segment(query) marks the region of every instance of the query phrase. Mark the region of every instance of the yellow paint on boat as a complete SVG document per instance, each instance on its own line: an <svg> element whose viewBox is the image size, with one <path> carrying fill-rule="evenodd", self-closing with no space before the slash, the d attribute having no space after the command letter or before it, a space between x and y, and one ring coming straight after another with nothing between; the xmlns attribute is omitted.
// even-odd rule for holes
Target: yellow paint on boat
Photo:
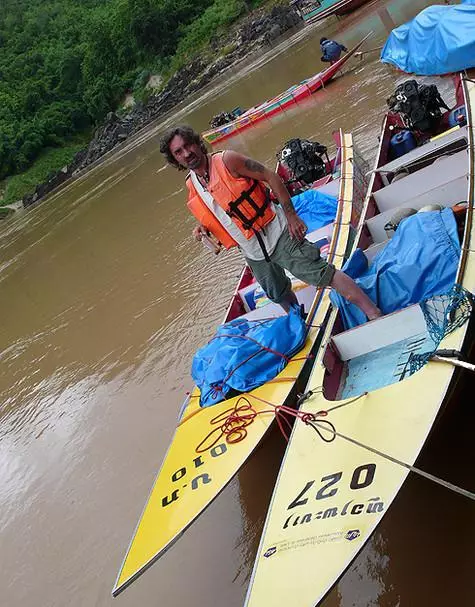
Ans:
<svg viewBox="0 0 475 607"><path fill-rule="evenodd" d="M269 414L261 415L247 428L247 437L234 445L227 444L213 420L234 407L246 404L242 399L234 398L207 408L200 408L198 404L198 391L194 391L190 406L186 410L183 420L178 427L139 524L118 579L114 593L131 581L163 553L173 540L181 534L216 496L243 464L263 437L274 419L272 407L257 399L262 399L277 404L285 401L297 375L303 366L303 360L290 362L278 376L279 381L261 387L245 396L256 412L269 411ZM208 446L217 438L219 439L214 447L200 454L195 451L213 430L218 430L207 441ZM309 335L305 346L296 359L308 354L316 336L316 330ZM319 323L324 319L318 314Z"/></svg>
<svg viewBox="0 0 475 607"><path fill-rule="evenodd" d="M446 136L447 135L451 133L460 129L460 126L458 125L455 126L441 133L430 138L430 141L434 141Z"/></svg>
<svg viewBox="0 0 475 607"><path fill-rule="evenodd" d="M330 443L323 442L312 428L300 422L295 423L271 502L246 601L246 607L314 607L322 600L361 549L397 494L408 473L407 469L361 446L365 445L413 466L441 408L449 402L451 384L457 371L452 365L430 362L415 374L402 381L361 396L340 401L328 401L320 390L324 380L323 356L337 312L333 310L308 385L315 394L301 405L303 410L314 414L323 410L329 413L321 420L330 420L339 435ZM457 282L473 293L475 289L474 152L474 134L475 83L464 81L469 121L469 151L468 210L464 245L458 271ZM467 334L467 323L443 338L438 348L460 350ZM329 438L333 435L320 424L322 435ZM362 445L346 441L342 436L348 437Z"/></svg>
<svg viewBox="0 0 475 607"><path fill-rule="evenodd" d="M305 357L310 354L320 334L320 326L324 325L330 303L328 290L318 289L309 314L312 324L304 347L274 380L250 392L206 408L199 407L199 391L195 388L180 421L137 528L120 571L112 594L117 595L158 559L211 502L234 476L262 439L274 420L273 405L285 404L293 387L305 364ZM339 202L333 235L328 257L337 267L341 267L347 251L350 235L354 179L353 150L351 135L342 135L342 154ZM227 412L248 402L259 415L246 429L247 433L244 439L229 445L221 434L216 418L226 417Z"/></svg>

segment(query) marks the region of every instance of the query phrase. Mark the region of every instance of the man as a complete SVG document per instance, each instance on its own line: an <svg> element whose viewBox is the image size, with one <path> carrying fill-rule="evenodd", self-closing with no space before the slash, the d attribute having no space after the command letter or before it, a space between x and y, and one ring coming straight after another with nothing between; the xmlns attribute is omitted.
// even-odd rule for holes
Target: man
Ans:
<svg viewBox="0 0 475 607"><path fill-rule="evenodd" d="M321 62L329 62L332 64L339 60L341 55L342 51L346 52L347 48L335 41L322 37L320 40L320 44L321 50L323 54L321 58Z"/></svg>
<svg viewBox="0 0 475 607"><path fill-rule="evenodd" d="M258 162L231 150L209 155L201 136L188 126L178 126L168 130L161 139L160 149L170 164L181 170L190 170L186 182L188 189L188 207L200 224L192 230L194 238L199 241L210 232L227 249L237 245L241 250L256 279L271 300L279 304L288 312L291 305L298 303L284 268L304 282L321 287L331 286L344 297L358 306L371 321L382 313L352 279L321 259L319 249L305 239L306 226L296 213L286 187L278 175ZM268 185L280 204L276 205L271 202L264 184Z"/></svg>

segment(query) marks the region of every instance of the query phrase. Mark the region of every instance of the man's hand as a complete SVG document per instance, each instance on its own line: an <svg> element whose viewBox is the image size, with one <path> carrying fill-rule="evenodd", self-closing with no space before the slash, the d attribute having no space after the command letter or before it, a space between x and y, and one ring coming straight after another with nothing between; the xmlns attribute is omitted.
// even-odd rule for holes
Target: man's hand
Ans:
<svg viewBox="0 0 475 607"><path fill-rule="evenodd" d="M201 242L202 238L202 236L207 234L206 230L202 225L198 225L193 229L192 234L193 237L196 241Z"/></svg>
<svg viewBox="0 0 475 607"><path fill-rule="evenodd" d="M222 245L209 235L209 233L203 225L198 225L193 229L192 234L195 240L202 243L207 248L212 251L216 255L220 253Z"/></svg>
<svg viewBox="0 0 475 607"><path fill-rule="evenodd" d="M299 242L303 240L307 231L307 226L299 217L296 213L289 213L287 216L288 227L289 233L291 237Z"/></svg>

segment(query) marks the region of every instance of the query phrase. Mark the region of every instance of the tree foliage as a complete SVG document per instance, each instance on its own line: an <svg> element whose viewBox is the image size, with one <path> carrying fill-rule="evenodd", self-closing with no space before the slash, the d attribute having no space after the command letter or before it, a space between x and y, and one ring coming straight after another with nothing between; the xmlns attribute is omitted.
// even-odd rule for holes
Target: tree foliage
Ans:
<svg viewBox="0 0 475 607"><path fill-rule="evenodd" d="M249 3L241 0L106 0L3 0L4 7L0 14L0 178L22 171L31 164L43 148L61 145L76 133L81 132L102 120L106 113L116 108L125 91L131 89L151 67L178 66L222 28L244 13Z"/></svg>

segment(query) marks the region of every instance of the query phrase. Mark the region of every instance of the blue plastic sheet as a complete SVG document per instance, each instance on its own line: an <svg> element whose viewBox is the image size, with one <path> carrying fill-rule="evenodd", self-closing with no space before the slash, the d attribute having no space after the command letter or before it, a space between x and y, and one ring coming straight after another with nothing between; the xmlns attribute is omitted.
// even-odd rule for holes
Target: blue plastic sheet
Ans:
<svg viewBox="0 0 475 607"><path fill-rule="evenodd" d="M460 254L460 246L453 212L448 208L441 211L418 213L404 220L399 226L393 237L386 246L373 260L369 269L364 254L359 248L351 257L343 268L378 306L385 315L436 295L446 293L454 285ZM333 290L330 299L340 310L345 328L348 329L364 323L367 319L361 310L348 302Z"/></svg>
<svg viewBox="0 0 475 607"><path fill-rule="evenodd" d="M306 223L309 232L316 230L334 221L337 211L338 201L336 197L321 192L317 190L309 189L291 198L295 209L300 218Z"/></svg>
<svg viewBox="0 0 475 607"><path fill-rule="evenodd" d="M381 53L381 61L393 64L401 70L418 75L437 75L460 71L475 66L475 0L469 0L460 5L447 6L433 5L423 10L411 21L393 30L390 35Z"/></svg>
<svg viewBox="0 0 475 607"><path fill-rule="evenodd" d="M231 390L239 392L247 392L271 380L286 366L287 362L280 354L290 357L303 347L306 337L306 327L298 306L294 306L288 315L263 321L251 321L244 319L236 319L218 327L215 337L195 354L192 365L192 376L201 393L200 403L202 407L211 406L225 399ZM261 344L274 351L263 350Z"/></svg>

